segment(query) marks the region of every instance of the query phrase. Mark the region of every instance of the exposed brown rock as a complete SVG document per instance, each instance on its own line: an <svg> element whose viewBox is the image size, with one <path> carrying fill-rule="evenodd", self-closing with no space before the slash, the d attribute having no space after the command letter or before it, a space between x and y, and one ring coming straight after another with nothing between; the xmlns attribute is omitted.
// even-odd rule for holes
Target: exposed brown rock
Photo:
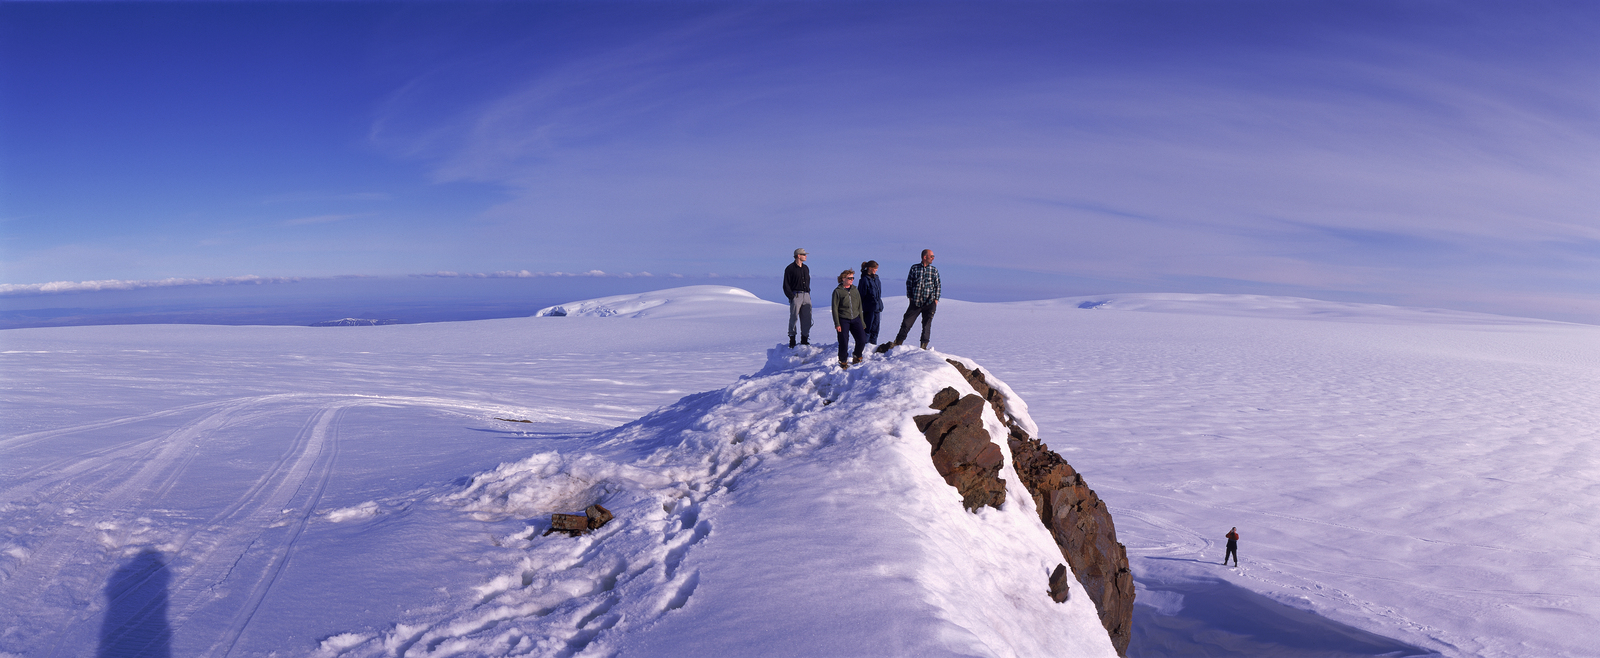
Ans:
<svg viewBox="0 0 1600 658"><path fill-rule="evenodd" d="M1124 545L1117 542L1112 517L1104 504L1067 461L1027 434L1007 411L1003 394L987 384L981 369L970 370L958 362L949 360L979 394L966 397L986 400L1009 429L1008 443L1017 473L1032 496L1044 524L1051 532L1068 564L1094 603L1102 623L1119 655L1125 655L1131 636L1132 611L1135 593ZM1053 598L1057 591L1053 574L1051 590Z"/></svg>
<svg viewBox="0 0 1600 658"><path fill-rule="evenodd" d="M555 532L563 532L574 538L600 528L615 518L613 513L597 503L587 507L584 514L566 514L560 513L552 514L551 526L542 534L546 536Z"/></svg>
<svg viewBox="0 0 1600 658"><path fill-rule="evenodd" d="M600 528L613 519L614 515L606 508L597 503L591 505L585 510L587 518L587 529L592 530Z"/></svg>
<svg viewBox="0 0 1600 658"><path fill-rule="evenodd" d="M1005 481L998 476L1003 460L1003 453L984 428L982 421L983 399L975 395L961 396L952 388L947 388L936 394L932 408L940 409L940 413L913 417L914 422L931 445L931 458L938 473L963 496L963 506L970 511L984 505L999 508L1005 501Z"/></svg>
<svg viewBox="0 0 1600 658"><path fill-rule="evenodd" d="M1119 654L1125 655L1131 635L1131 620L1135 591L1124 546L1117 542L1111 515L1104 504L1071 465L1040 442L1015 427L1008 441L1019 477L1032 495L1041 516L1088 595L1094 601L1101 620Z"/></svg>
<svg viewBox="0 0 1600 658"><path fill-rule="evenodd" d="M946 387L937 393L934 398L931 407L937 410L942 410L958 401L961 397L958 391L952 387Z"/></svg>
<svg viewBox="0 0 1600 658"><path fill-rule="evenodd" d="M588 532L588 518L584 515L556 513L552 515L551 527L545 531L545 536L554 532L563 532L575 537Z"/></svg>
<svg viewBox="0 0 1600 658"><path fill-rule="evenodd" d="M986 381L981 369L968 370L964 365L954 360L947 359L948 363L955 367L975 390L980 397L989 403L996 412L996 416L1004 422L1010 420L1005 405L1003 394L997 389L992 388Z"/></svg>
<svg viewBox="0 0 1600 658"><path fill-rule="evenodd" d="M1070 599L1070 582L1073 576L1063 563L1058 565L1049 577L1049 589L1051 598L1059 604Z"/></svg>

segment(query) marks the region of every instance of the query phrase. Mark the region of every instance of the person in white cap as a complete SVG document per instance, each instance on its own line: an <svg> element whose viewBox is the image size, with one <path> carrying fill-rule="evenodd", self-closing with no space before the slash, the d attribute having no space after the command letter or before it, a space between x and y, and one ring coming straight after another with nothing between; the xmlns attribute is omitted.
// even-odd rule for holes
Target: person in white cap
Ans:
<svg viewBox="0 0 1600 658"><path fill-rule="evenodd" d="M795 261L786 267L783 279L783 291L790 304L790 314L788 328L789 348L796 346L796 325L798 320L799 328L800 344L809 346L809 332L812 322L812 305L810 293L810 272L806 263L807 253L804 248L796 248L793 253Z"/></svg>

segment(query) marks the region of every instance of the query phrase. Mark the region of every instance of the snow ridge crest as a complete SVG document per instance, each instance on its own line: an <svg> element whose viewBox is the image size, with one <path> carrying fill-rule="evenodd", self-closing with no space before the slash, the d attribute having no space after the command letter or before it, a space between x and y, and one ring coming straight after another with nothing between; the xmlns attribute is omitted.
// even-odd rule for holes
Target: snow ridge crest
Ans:
<svg viewBox="0 0 1600 658"><path fill-rule="evenodd" d="M962 496L935 471L928 442L913 421L941 389L954 388L964 396L978 392L943 354L903 346L845 371L835 365L835 345L769 349L766 366L723 389L691 395L631 423L593 435L582 450L541 452L476 476L469 485L438 500L482 520L524 519L528 532L498 542L525 555L517 572L500 575L478 588L483 604L408 640L411 645L501 647L490 654L611 655L639 652L661 655L766 655L775 652L797 655L1117 655L1088 596L1057 603L1049 597L1049 575L1063 557L1013 467L1008 447L1002 445L1007 503L964 510ZM615 521L583 537L541 536L553 514L599 502L616 514ZM1024 405L1004 383L990 377L984 398L1006 399L1007 419L985 406L981 420L992 437L1006 437L1011 428L1037 433ZM394 646L398 638L374 637L365 647ZM381 655L357 648L343 655ZM969 371L978 364L955 358Z"/></svg>

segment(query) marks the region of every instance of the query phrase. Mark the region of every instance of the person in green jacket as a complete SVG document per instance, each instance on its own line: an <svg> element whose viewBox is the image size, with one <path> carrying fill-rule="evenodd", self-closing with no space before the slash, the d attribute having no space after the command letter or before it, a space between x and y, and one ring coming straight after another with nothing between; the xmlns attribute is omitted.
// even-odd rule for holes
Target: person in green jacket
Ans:
<svg viewBox="0 0 1600 658"><path fill-rule="evenodd" d="M838 287L833 291L831 307L835 328L838 335L840 368L848 368L851 363L859 364L862 360L865 343L865 329L862 320L862 301L858 289L854 288L855 271L846 269L838 277ZM847 362L849 340L853 335L855 346L853 361Z"/></svg>

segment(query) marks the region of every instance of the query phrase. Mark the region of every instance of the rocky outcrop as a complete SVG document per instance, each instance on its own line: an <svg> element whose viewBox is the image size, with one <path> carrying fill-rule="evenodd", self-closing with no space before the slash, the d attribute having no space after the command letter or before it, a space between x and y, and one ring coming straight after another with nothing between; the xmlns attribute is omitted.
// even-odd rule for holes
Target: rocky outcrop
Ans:
<svg viewBox="0 0 1600 658"><path fill-rule="evenodd" d="M957 405L970 399L987 401L1009 430L1008 442L1016 472L1033 499L1041 517L1086 593L1094 602L1101 621L1119 655L1125 655L1131 636L1131 621L1135 593L1124 545L1117 542L1112 518L1106 506L1067 461L1027 434L1007 411L1003 394L987 384L981 369L970 369L951 359L952 364L978 393L962 399ZM951 397L941 390L935 401Z"/></svg>
<svg viewBox="0 0 1600 658"><path fill-rule="evenodd" d="M1117 542L1112 518L1105 505L1068 462L1039 442L1014 429L1008 441L1019 477L1032 496L1041 516L1088 596L1094 601L1101 620L1119 654L1125 655L1131 635L1131 619L1135 592L1124 546Z"/></svg>
<svg viewBox="0 0 1600 658"><path fill-rule="evenodd" d="M931 445L931 458L938 473L963 496L963 506L970 511L986 505L999 509L1006 499L1005 481L997 476L1003 464L1003 454L999 446L992 441L989 433L983 426L982 416L985 400L976 395L961 396L954 388L947 387L939 392L930 406L941 413L917 416L913 419Z"/></svg>

